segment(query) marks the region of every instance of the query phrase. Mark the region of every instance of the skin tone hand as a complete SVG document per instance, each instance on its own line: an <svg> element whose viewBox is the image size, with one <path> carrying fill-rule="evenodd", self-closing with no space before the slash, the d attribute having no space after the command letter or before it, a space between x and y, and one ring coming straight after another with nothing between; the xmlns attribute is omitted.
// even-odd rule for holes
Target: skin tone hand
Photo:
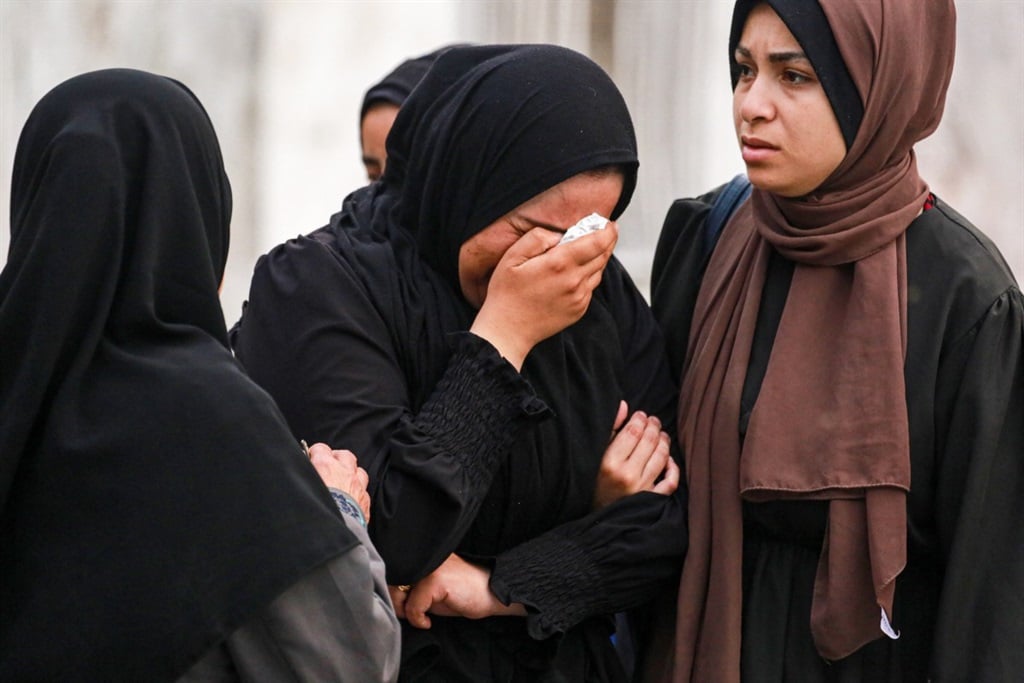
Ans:
<svg viewBox="0 0 1024 683"><path fill-rule="evenodd" d="M368 482L368 473L358 465L355 455L347 450L333 450L325 444L318 443L309 447L309 456L312 464L326 486L340 490L348 494L355 500L362 510L368 523L370 517L370 498L367 490Z"/></svg>
<svg viewBox="0 0 1024 683"><path fill-rule="evenodd" d="M626 421L629 406L621 400L614 426L613 437L602 458L595 489L594 508L598 509L629 495L642 491L649 491L669 496L677 489L680 476L679 465L670 457L670 440L668 434L661 429L661 421L655 416L649 416L638 410Z"/></svg>
<svg viewBox="0 0 1024 683"><path fill-rule="evenodd" d="M432 626L428 613L440 616L458 616L473 619L502 615L513 616L526 616L526 609L520 602L505 606L489 589L490 570L466 561L453 553L442 565L406 592L390 587L390 592L397 616L408 620L411 626L422 629L428 629Z"/></svg>
<svg viewBox="0 0 1024 683"><path fill-rule="evenodd" d="M618 235L617 226L611 221L605 229L564 245L557 245L562 234L542 228L534 228L521 237L505 252L489 281L486 295L470 331L492 343L502 355L518 370L529 351L539 342L561 331L581 318L589 306L593 291L600 284L603 270L612 254Z"/></svg>

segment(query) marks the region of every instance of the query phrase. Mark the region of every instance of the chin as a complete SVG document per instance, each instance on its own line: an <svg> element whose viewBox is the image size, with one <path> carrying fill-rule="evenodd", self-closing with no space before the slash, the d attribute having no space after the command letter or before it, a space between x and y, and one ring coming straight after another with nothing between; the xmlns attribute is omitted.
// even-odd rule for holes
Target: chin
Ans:
<svg viewBox="0 0 1024 683"><path fill-rule="evenodd" d="M753 186L759 190L789 198L795 198L808 194L811 190L805 191L790 179L784 178L766 169L747 166L747 176Z"/></svg>

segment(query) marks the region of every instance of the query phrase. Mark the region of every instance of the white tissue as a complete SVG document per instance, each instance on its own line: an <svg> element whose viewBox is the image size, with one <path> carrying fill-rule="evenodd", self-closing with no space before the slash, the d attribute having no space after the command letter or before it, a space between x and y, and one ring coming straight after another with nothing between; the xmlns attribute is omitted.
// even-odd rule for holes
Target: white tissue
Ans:
<svg viewBox="0 0 1024 683"><path fill-rule="evenodd" d="M568 243L585 235L598 230L603 230L609 221L595 212L581 219L573 226L566 231L558 244Z"/></svg>
<svg viewBox="0 0 1024 683"><path fill-rule="evenodd" d="M880 628L886 636L894 640L899 639L900 633L894 630L883 608L881 612Z"/></svg>

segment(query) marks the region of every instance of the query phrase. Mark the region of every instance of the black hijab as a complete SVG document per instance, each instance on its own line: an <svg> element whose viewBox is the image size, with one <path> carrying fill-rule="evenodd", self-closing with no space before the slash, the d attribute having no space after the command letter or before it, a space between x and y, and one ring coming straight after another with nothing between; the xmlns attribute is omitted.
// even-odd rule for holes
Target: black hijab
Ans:
<svg viewBox="0 0 1024 683"><path fill-rule="evenodd" d="M372 106L381 102L393 104L400 107L440 54L453 46L447 45L431 52L417 57L405 60L394 69L367 90L363 99L360 111L360 123Z"/></svg>
<svg viewBox="0 0 1024 683"><path fill-rule="evenodd" d="M537 194L581 172L612 165L621 167L625 175L622 194L611 218L616 219L628 204L635 187L638 162L632 122L622 96L610 78L591 59L566 48L548 45L495 46L456 48L443 54L399 113L387 141L388 165L384 180L389 187L400 187L401 205L397 221L416 235L422 255L447 281L457 284L457 257L460 246L480 230Z"/></svg>
<svg viewBox="0 0 1024 683"><path fill-rule="evenodd" d="M0 381L0 680L174 680L210 648L307 572L356 543L270 398L246 377L231 356L217 293L226 258L231 205L230 190L212 124L193 93L175 81L136 70L105 70L78 76L58 86L40 101L26 123L17 147L12 184L10 254L0 278L0 342L4 357Z"/></svg>

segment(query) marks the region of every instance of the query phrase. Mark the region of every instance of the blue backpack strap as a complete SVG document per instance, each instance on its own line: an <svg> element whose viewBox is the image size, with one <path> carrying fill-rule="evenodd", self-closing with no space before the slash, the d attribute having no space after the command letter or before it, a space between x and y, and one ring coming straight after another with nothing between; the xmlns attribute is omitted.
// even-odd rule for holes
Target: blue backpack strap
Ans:
<svg viewBox="0 0 1024 683"><path fill-rule="evenodd" d="M704 225L703 240L703 257L706 259L713 249L723 228L736 208L750 196L752 188L750 181L744 174L739 174L729 181L718 194L714 200Z"/></svg>

